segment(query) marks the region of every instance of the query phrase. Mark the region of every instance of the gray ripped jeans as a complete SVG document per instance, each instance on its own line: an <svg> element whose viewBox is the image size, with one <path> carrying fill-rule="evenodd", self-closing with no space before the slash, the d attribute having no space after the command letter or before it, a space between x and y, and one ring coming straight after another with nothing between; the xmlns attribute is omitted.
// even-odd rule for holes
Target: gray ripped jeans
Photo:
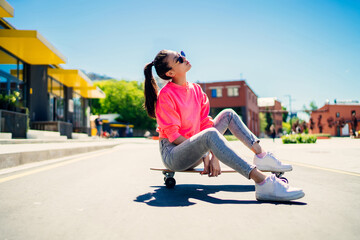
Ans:
<svg viewBox="0 0 360 240"><path fill-rule="evenodd" d="M236 112L231 109L225 109L219 113L214 120L214 127L206 129L195 135L178 145L173 144L167 139L162 139L160 142L160 151L164 165L168 168L174 171L181 171L193 168L202 163L202 156L210 150L220 161L249 179L250 172L255 168L255 166L245 161L233 150L228 142L223 135L228 128L240 141L242 141L250 150L254 143L259 142L259 140L247 127L236 113Z"/></svg>

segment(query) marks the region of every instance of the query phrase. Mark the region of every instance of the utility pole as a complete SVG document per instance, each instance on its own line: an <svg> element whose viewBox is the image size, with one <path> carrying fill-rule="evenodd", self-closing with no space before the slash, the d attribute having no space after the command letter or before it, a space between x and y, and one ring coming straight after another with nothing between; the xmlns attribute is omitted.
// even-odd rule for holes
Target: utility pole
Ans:
<svg viewBox="0 0 360 240"><path fill-rule="evenodd" d="M291 95L284 95L289 98L289 108L291 114L292 112L291 102L292 98L291 100Z"/></svg>
<svg viewBox="0 0 360 240"><path fill-rule="evenodd" d="M289 104L290 118L290 122L289 120L290 124L290 134L292 131L292 111L291 102L292 98L291 100L291 95L284 95L289 98Z"/></svg>

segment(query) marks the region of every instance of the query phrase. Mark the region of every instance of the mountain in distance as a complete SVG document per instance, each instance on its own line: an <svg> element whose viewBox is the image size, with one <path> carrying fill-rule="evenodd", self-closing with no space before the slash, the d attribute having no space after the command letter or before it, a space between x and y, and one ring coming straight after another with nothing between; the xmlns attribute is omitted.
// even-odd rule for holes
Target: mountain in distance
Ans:
<svg viewBox="0 0 360 240"><path fill-rule="evenodd" d="M88 73L82 70L92 81L99 81L113 79L115 78L108 76L104 74L102 75L97 73L89 72Z"/></svg>

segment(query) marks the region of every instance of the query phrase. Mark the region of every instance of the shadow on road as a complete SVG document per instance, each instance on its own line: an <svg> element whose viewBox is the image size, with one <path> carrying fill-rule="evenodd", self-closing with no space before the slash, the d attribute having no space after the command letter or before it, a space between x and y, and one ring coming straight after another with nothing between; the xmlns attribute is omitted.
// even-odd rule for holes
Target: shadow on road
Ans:
<svg viewBox="0 0 360 240"><path fill-rule="evenodd" d="M151 186L155 188L154 192L150 192L139 196L133 201L138 202L145 203L150 206L157 207L181 207L188 206L196 204L196 203L190 201L190 199L197 199L206 202L216 204L260 204L269 203L273 204L298 205L306 205L306 203L298 202L274 202L250 200L234 200L228 199L224 200L210 196L208 195L222 191L229 192L246 192L255 191L255 187L252 185L209 185L187 184L176 185L175 189L168 189L164 186Z"/></svg>

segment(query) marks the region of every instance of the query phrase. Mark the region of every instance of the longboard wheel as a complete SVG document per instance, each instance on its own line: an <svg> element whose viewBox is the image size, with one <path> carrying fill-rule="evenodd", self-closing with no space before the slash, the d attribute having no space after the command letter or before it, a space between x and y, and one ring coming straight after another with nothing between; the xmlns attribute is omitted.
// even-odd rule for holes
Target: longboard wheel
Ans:
<svg viewBox="0 0 360 240"><path fill-rule="evenodd" d="M284 174L284 172L273 172L272 171L273 175L274 173L277 178L281 178Z"/></svg>
<svg viewBox="0 0 360 240"><path fill-rule="evenodd" d="M174 187L176 184L176 180L174 178L170 177L168 178L166 178L165 183L166 187L169 188L174 188Z"/></svg>

